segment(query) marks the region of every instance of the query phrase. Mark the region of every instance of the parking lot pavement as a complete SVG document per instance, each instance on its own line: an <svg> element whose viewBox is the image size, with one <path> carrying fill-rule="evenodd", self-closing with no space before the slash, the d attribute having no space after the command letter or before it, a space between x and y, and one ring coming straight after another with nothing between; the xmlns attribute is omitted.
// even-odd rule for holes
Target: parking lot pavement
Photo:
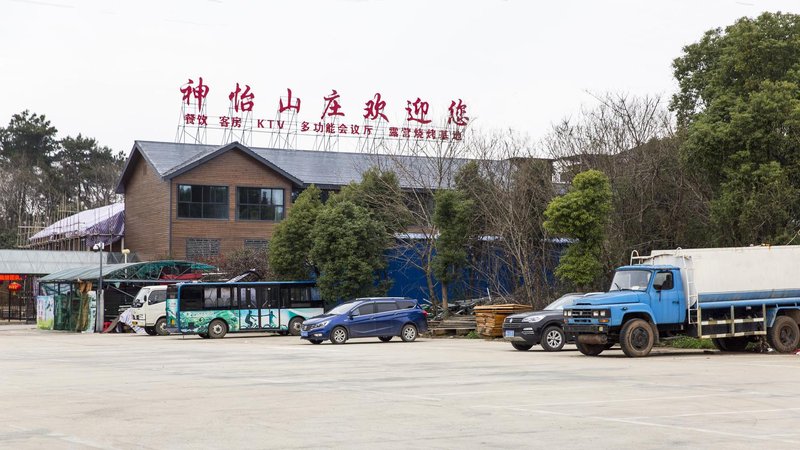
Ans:
<svg viewBox="0 0 800 450"><path fill-rule="evenodd" d="M650 358L628 359L613 349L596 358L584 357L573 349L559 353L517 352L504 342L455 339L422 339L413 344L356 339L341 346L311 345L296 338L265 335L232 335L217 341L181 336L95 335L17 329L0 332L0 448L314 448L337 447L360 448L466 448L489 447L522 448L754 448L798 448L800 444L800 356L761 354L722 354L713 352L660 350Z"/></svg>

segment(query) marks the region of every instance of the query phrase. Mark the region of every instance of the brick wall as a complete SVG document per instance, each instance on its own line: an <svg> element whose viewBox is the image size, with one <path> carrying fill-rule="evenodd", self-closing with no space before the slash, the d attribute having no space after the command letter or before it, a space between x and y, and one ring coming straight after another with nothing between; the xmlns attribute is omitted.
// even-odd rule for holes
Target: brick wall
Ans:
<svg viewBox="0 0 800 450"><path fill-rule="evenodd" d="M239 150L231 150L177 177L172 180L173 199L171 204L172 224L172 257L179 259L186 258L187 239L220 239L220 252L224 254L244 246L245 240L270 240L277 222L240 220L236 219L236 187L284 188L285 217L291 203L292 185L290 181ZM228 186L229 206L229 219L177 219L177 186L180 184Z"/></svg>
<svg viewBox="0 0 800 450"><path fill-rule="evenodd" d="M137 152L130 163L134 164L132 173L125 187L125 246L144 260L152 260L168 254L169 199L169 182L162 181L155 171Z"/></svg>

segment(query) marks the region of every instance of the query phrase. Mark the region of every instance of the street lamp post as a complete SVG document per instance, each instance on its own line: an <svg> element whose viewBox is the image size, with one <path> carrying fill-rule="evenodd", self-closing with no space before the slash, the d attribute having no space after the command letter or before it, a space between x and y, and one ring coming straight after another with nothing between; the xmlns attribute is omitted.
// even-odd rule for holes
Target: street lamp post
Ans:
<svg viewBox="0 0 800 450"><path fill-rule="evenodd" d="M95 328L96 332L100 333L103 331L104 315L103 286L103 258L104 242L96 243L92 248L92 250L98 252L100 256L100 266L99 279L96 304L96 321Z"/></svg>

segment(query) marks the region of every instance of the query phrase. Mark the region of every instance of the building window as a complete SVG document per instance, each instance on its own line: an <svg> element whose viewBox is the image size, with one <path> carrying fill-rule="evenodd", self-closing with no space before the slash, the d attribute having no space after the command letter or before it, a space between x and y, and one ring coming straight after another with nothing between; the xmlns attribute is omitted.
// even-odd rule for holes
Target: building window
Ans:
<svg viewBox="0 0 800 450"><path fill-rule="evenodd" d="M228 219L228 186L181 185L178 185L178 218Z"/></svg>
<svg viewBox="0 0 800 450"><path fill-rule="evenodd" d="M241 220L258 220L279 221L283 219L284 215L284 193L283 189L239 187L237 190L237 218Z"/></svg>
<svg viewBox="0 0 800 450"><path fill-rule="evenodd" d="M262 239L244 239L244 248L252 250L266 250L268 247L268 240Z"/></svg>
<svg viewBox="0 0 800 450"><path fill-rule="evenodd" d="M186 240L186 258L190 260L206 259L215 256L219 256L220 252L220 239L190 238Z"/></svg>

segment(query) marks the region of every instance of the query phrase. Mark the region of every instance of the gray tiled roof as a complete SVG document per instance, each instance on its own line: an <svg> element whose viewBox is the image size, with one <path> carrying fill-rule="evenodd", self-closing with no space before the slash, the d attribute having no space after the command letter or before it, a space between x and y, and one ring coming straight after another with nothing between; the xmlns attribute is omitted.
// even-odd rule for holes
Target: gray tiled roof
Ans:
<svg viewBox="0 0 800 450"><path fill-rule="evenodd" d="M363 172L371 167L377 166L395 171L403 188L443 187L452 185L452 178L458 168L468 160L463 159L439 160L449 162L450 166L440 167L433 159L422 156L397 156L362 153L298 150L249 147L236 143L221 146L145 141L137 141L120 179L118 192L123 192L131 160L138 151L155 169L162 178L169 179L186 171L203 162L204 158L213 158L215 152L222 152L235 148L254 154L263 159L262 163L273 167L298 184L306 185L315 184L319 186L342 186L354 181L359 181Z"/></svg>

